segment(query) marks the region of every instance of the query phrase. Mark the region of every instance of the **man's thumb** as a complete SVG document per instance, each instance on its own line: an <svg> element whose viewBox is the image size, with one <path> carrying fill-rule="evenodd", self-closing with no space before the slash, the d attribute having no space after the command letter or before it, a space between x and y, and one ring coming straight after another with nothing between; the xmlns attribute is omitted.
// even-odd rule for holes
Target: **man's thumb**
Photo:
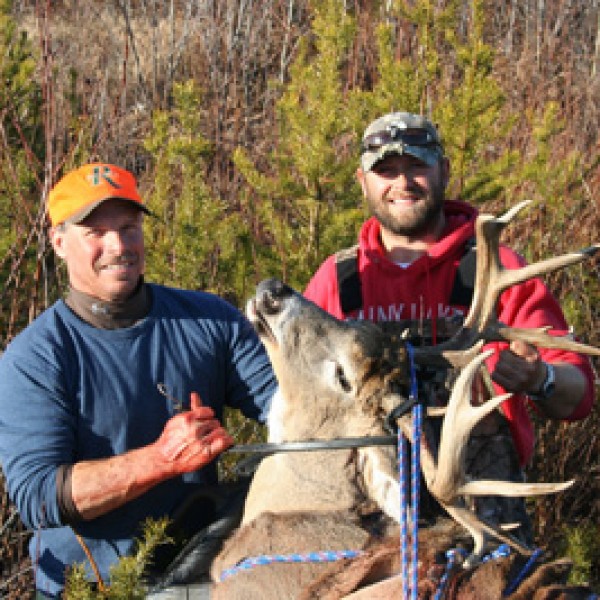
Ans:
<svg viewBox="0 0 600 600"><path fill-rule="evenodd" d="M190 394L190 407L192 411L197 409L203 406L201 398L198 392L192 391Z"/></svg>

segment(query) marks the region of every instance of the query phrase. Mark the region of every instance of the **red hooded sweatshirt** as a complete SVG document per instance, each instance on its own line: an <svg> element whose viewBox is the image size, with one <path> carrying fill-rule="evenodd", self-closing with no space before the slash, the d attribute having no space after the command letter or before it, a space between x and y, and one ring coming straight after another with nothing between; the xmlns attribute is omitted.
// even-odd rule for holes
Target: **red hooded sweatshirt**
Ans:
<svg viewBox="0 0 600 600"><path fill-rule="evenodd" d="M309 283L305 292L306 297L336 317L380 321L393 320L443 318L459 314L466 315L468 307L448 304L459 262L464 255L467 241L475 236L474 228L477 211L470 205L457 201L445 201L446 226L441 239L422 256L405 268L397 265L387 259L380 238L380 223L373 217L363 224L359 235L358 268L361 280L363 307L345 316L341 310L336 270L335 256L331 256L322 264ZM512 287L502 294L498 303L498 320L507 325L520 328L534 328L550 325L553 334L567 334L568 328L560 306L540 279L533 279ZM515 394L503 404L503 410L509 422L521 463L528 463L534 447L534 429L525 404L527 396ZM587 388L584 398L568 420L579 420L589 415L593 402L593 374L590 362L585 356L559 350L540 349L543 360L550 362L566 362L577 366L586 376ZM508 269L525 266L524 259L506 246L500 246L501 263ZM497 361L497 352L486 362L491 373ZM492 344L500 350L508 344ZM501 387L495 386L498 394L505 393Z"/></svg>

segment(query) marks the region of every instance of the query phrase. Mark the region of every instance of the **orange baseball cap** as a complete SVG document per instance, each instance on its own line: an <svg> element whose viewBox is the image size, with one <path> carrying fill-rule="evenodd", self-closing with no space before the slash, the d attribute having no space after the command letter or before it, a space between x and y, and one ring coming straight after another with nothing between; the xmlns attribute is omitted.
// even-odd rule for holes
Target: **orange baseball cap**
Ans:
<svg viewBox="0 0 600 600"><path fill-rule="evenodd" d="M99 204L108 199L120 199L134 204L141 210L147 214L152 214L150 210L146 207L138 191L135 178L132 173L115 165L100 163L92 163L83 166L68 173L54 185L48 196L47 209L52 227L65 222L72 223L78 223L89 215Z"/></svg>

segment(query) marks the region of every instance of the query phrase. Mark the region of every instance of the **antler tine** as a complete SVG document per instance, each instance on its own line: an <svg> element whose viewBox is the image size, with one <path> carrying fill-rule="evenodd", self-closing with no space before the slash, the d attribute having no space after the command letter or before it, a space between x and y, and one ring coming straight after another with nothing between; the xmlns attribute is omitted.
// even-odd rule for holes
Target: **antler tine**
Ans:
<svg viewBox="0 0 600 600"><path fill-rule="evenodd" d="M437 467L432 479L427 481L429 489L438 500L445 504L451 503L459 493L459 488L466 483L465 465L467 444L471 432L475 425L504 401L509 398L511 394L497 396L482 404L477 406L471 404L472 389L473 381L483 362L495 351L489 350L475 357L461 372L453 388L446 410L442 426ZM429 474L425 473L426 479Z"/></svg>
<svg viewBox="0 0 600 600"><path fill-rule="evenodd" d="M495 220L500 222L506 225L511 222L514 217L525 207L533 202L529 200L525 200L512 207L499 217L496 217Z"/></svg>
<svg viewBox="0 0 600 600"><path fill-rule="evenodd" d="M537 262L518 269L510 270L501 269L501 274L496 286L497 293L499 294L507 288L516 284L541 275L550 273L570 265L578 263L592 256L600 249L600 245L594 245L574 252L569 253Z"/></svg>
<svg viewBox="0 0 600 600"><path fill-rule="evenodd" d="M519 211L531 202L523 201L498 218L491 215L479 215L476 224L477 252L477 264L474 295L472 304L463 326L483 333L490 323L495 323L495 309L498 298L504 290L514 285L538 276L549 273L582 261L592 256L600 249L600 245L594 245L578 251L551 258L528 265L518 269L505 269L501 263L499 250L501 233Z"/></svg>
<svg viewBox="0 0 600 600"><path fill-rule="evenodd" d="M512 497L557 493L571 486L575 481L560 483L527 483L487 480L468 481L466 471L466 453L469 436L476 424L512 394L497 395L481 405L473 405L471 401L474 379L484 362L494 351L488 350L477 355L461 372L453 388L446 410L442 426L437 465L432 467L429 461L421 466L429 490L451 516L471 533L475 544L473 552L469 558L468 562L476 562L483 552L487 536L491 535L497 539L509 544L521 553L527 553L527 549L496 526L486 522L466 507L461 497L465 496L498 495Z"/></svg>
<svg viewBox="0 0 600 600"><path fill-rule="evenodd" d="M493 480L477 480L468 482L460 487L458 493L462 495L477 496L481 496L494 495L508 497L522 497L544 495L561 492L572 486L575 482L575 479L560 483L537 483L517 482Z"/></svg>
<svg viewBox="0 0 600 600"><path fill-rule="evenodd" d="M550 328L546 327L534 329L528 329L514 328L503 326L499 326L497 330L498 338L486 338L493 340L502 340L507 341L522 340L540 347L566 350L588 355L600 356L600 349L592 346L575 341L569 336L558 336L547 334Z"/></svg>
<svg viewBox="0 0 600 600"><path fill-rule="evenodd" d="M447 506L446 510L454 520L463 525L469 532L473 539L474 545L472 553L464 562L464 566L469 567L478 563L485 553L485 547L487 538L491 536L509 545L522 555L527 556L532 554L532 550L527 547L495 525L491 524L480 518L474 512L463 506Z"/></svg>
<svg viewBox="0 0 600 600"><path fill-rule="evenodd" d="M530 201L524 201L512 208L503 215L497 218L492 215L480 214L476 221L476 236L477 244L476 273L473 300L464 324L465 328L482 331L494 313L497 300L503 288L499 286L501 275L504 270L499 257L500 236L505 227L511 222L515 215L528 205Z"/></svg>

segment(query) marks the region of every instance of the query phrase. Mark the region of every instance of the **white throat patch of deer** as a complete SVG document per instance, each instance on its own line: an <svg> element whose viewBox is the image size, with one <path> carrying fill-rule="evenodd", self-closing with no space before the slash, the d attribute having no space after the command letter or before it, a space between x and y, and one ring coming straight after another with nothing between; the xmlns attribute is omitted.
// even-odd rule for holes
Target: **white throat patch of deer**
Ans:
<svg viewBox="0 0 600 600"><path fill-rule="evenodd" d="M270 443L384 435L387 415L408 397L410 371L403 325L337 320L276 279L259 284L255 297L248 302L247 313L269 353L280 387L273 401L268 421ZM440 424L439 410L427 409L421 446L421 469L428 491L453 520L469 532L471 554L464 567L476 564L494 539L510 544L518 556L530 554L530 548L510 533L511 522L489 522L472 507L472 498L495 496L516 497L559 492L572 483L527 484L491 478L484 468L473 474L469 453L471 432L492 415L507 396L489 398L483 403L473 402L473 392L488 353L481 351L485 342L521 339L542 347L565 349L600 356L600 350L574 342L571 338L551 336L546 329L514 330L496 320L496 303L502 291L525 280L573 264L598 250L598 246L514 270L504 270L499 259L499 233L525 204L521 204L499 218L481 214L477 222L477 271L473 303L463 325L447 340L436 346L414 348L414 368L450 369L458 372ZM219 581L221 572L246 558L274 554L367 549L376 556L375 538L381 539L400 518L400 499L395 446L276 454L263 460L255 473L246 502L242 526L227 542L211 570L214 581ZM355 587L340 584L339 572L346 560L334 567L317 563L262 566L236 575L215 586L214 597L233 599L342 598L362 585L358 576ZM410 416L399 417L398 425L411 440ZM315 582L328 568L332 574L328 584ZM439 550L441 541L425 531L425 538ZM371 571L362 578L371 583L377 579ZM455 543L457 532L445 539ZM372 589L368 598L376 598Z"/></svg>

